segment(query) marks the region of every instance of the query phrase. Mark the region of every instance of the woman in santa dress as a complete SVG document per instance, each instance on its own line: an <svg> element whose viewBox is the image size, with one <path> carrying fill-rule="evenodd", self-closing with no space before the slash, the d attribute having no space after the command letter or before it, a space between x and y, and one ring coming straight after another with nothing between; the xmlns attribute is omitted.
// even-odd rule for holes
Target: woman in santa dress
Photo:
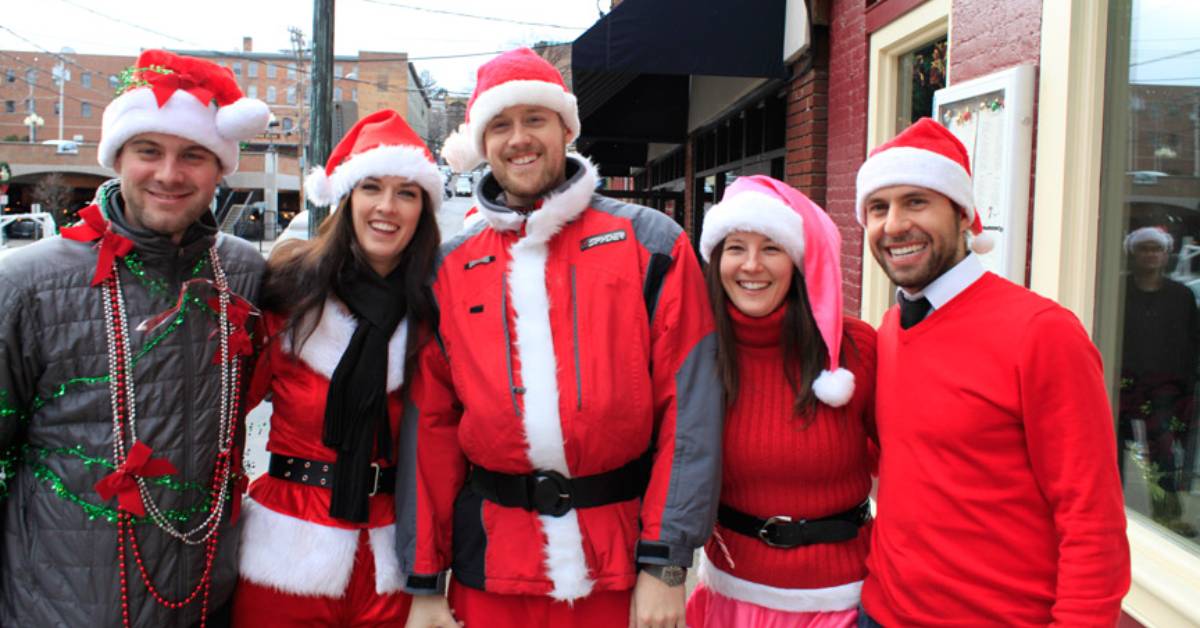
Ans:
<svg viewBox="0 0 1200 628"><path fill-rule="evenodd" d="M271 393L273 407L268 444L270 469L251 484L245 504L233 622L243 626L333 626L404 625L411 599L403 591L394 549L394 496L396 460L394 443L401 423L406 365L426 336L435 308L423 285L432 268L440 240L435 215L442 198L441 176L426 146L396 111L382 110L359 121L333 151L325 168L308 175L305 189L314 204L335 206L314 239L279 243L269 260L263 298L266 338L251 384L249 408Z"/></svg>
<svg viewBox="0 0 1200 628"><path fill-rule="evenodd" d="M688 602L686 616L689 628L740 627L846 627L855 625L870 536L868 497L874 460L873 398L875 335L870 325L842 315L840 240L836 227L820 207L788 185L765 176L740 177L705 215L700 246L717 323L719 369L726 395L721 496L717 526L701 557L697 587Z"/></svg>

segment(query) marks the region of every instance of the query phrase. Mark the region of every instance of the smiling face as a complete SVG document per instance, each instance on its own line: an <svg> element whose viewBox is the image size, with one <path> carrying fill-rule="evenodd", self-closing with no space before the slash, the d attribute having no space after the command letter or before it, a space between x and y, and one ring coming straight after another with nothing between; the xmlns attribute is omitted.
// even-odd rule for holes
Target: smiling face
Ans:
<svg viewBox="0 0 1200 628"><path fill-rule="evenodd" d="M919 292L966 256L965 233L971 224L964 213L956 208L947 197L926 188L902 185L883 188L872 193L865 201L866 235L873 255L893 283L911 293Z"/></svg>
<svg viewBox="0 0 1200 628"><path fill-rule="evenodd" d="M403 177L385 176L381 177L367 177L360 181L351 192L350 208L355 238L371 268L383 278L391 273L399 263L401 255L411 240L417 228L423 207L421 186Z"/></svg>
<svg viewBox="0 0 1200 628"><path fill-rule="evenodd" d="M484 134L485 155L493 174L505 192L508 205L514 207L528 207L547 192L551 191L565 180L566 146L572 140L571 135L556 112L546 107L525 105L518 105L505 109L488 121Z"/></svg>
<svg viewBox="0 0 1200 628"><path fill-rule="evenodd" d="M783 247L762 234L750 232L733 232L726 237L723 244L719 272L722 286L731 303L741 312L752 317L763 317L774 311L785 299L795 271L794 263Z"/></svg>
<svg viewBox="0 0 1200 628"><path fill-rule="evenodd" d="M120 178L120 187L125 206L125 215L130 225L167 236L177 243L181 240L183 233L208 210L221 175L220 163L213 153L195 142L176 136L158 133L144 133L134 137L123 145L114 162L114 167Z"/></svg>

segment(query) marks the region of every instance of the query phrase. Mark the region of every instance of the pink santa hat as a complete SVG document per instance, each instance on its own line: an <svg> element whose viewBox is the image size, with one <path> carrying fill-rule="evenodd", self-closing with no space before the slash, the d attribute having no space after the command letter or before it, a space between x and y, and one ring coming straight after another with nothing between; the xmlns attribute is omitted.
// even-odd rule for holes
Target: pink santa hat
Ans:
<svg viewBox="0 0 1200 628"><path fill-rule="evenodd" d="M705 215L700 244L701 255L707 263L716 245L732 232L754 232L768 237L786 251L804 277L809 303L818 328L828 350L829 362L811 385L815 396L830 407L841 407L851 399L855 388L853 372L839 366L843 331L842 296L842 278L840 264L841 240L837 228L825 211L800 192L785 183L766 176L758 175L739 178L728 187L722 200L711 207Z"/></svg>
<svg viewBox="0 0 1200 628"><path fill-rule="evenodd" d="M928 117L919 120L888 142L874 149L858 171L856 209L858 221L865 227L865 199L877 190L898 185L909 185L930 189L947 197L960 208L971 222L971 249L982 255L994 247L994 240L990 234L985 233L973 200L973 185L968 153L962 143L947 128Z"/></svg>
<svg viewBox="0 0 1200 628"><path fill-rule="evenodd" d="M557 112L574 139L579 136L581 125L575 96L569 92L558 70L530 48L520 48L502 54L478 68L475 89L468 103L465 121L443 144L442 156L456 172L467 172L485 160L485 152L483 140L484 132L490 120L505 109L517 105L538 105Z"/></svg>
<svg viewBox="0 0 1200 628"><path fill-rule="evenodd" d="M418 184L427 194L433 212L440 207L443 192L442 177L427 146L395 110L383 109L363 118L354 125L332 151L324 168L314 168L305 179L306 193L311 203L320 206L336 205L340 199L351 191L358 182L367 177L400 176Z"/></svg>

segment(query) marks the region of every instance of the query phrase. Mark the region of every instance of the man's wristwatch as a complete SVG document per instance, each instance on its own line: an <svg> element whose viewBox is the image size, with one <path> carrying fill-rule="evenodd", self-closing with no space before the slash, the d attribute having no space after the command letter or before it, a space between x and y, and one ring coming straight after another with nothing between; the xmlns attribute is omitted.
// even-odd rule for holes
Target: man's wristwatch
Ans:
<svg viewBox="0 0 1200 628"><path fill-rule="evenodd" d="M687 568L675 565L642 564L641 570L658 579L667 585L673 587L683 585L686 579Z"/></svg>

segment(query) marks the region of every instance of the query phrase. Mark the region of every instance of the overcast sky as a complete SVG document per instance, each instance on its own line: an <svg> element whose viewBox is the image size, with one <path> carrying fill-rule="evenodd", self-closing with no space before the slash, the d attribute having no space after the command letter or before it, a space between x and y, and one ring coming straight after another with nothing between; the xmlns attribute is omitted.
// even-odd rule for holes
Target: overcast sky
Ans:
<svg viewBox="0 0 1200 628"><path fill-rule="evenodd" d="M168 0L12 0L0 12L0 29L0 49L35 50L39 48L58 51L67 46L80 53L135 55L143 48L241 50L242 36L252 36L256 52L290 50L288 27L300 26L311 39L313 2L304 0L210 0L206 2L180 2ZM492 55L473 56L457 59L422 59L428 57L499 51L540 41L572 41L598 19L600 7L607 13L610 0L335 0L335 52L352 56L361 50L406 52L419 71L428 70L442 87L461 93L473 88L476 68ZM407 6L539 24L525 24L436 13Z"/></svg>

